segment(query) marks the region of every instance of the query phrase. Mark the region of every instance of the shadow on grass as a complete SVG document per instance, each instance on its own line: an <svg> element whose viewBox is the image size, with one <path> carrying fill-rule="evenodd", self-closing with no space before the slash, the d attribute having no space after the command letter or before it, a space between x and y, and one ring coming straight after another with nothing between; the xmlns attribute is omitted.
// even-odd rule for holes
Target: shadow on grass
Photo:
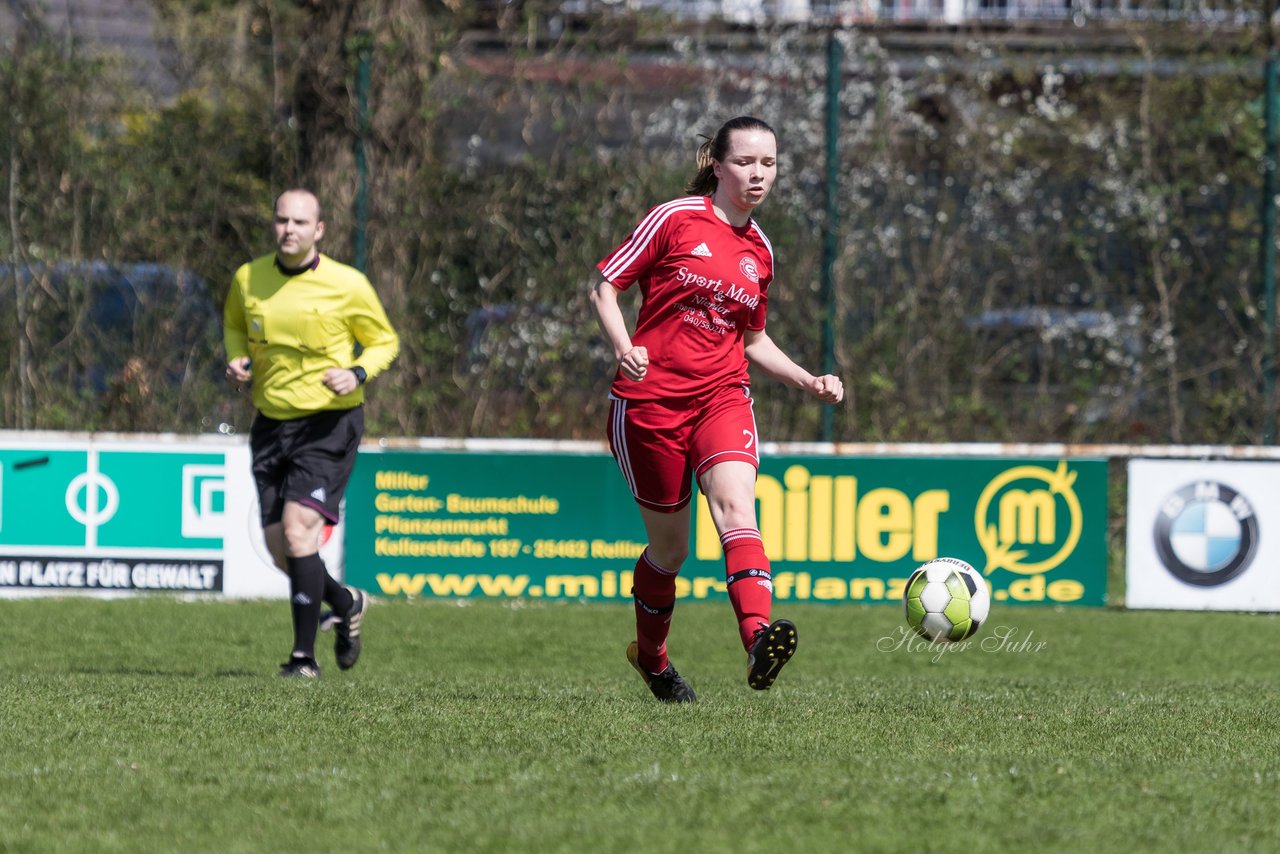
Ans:
<svg viewBox="0 0 1280 854"><path fill-rule="evenodd" d="M88 667L80 666L70 670L70 672L83 675L106 676L122 676L199 679L216 678L237 678L258 677L272 674L257 670L245 670L241 669L209 671L204 670L148 668L123 666L103 667Z"/></svg>

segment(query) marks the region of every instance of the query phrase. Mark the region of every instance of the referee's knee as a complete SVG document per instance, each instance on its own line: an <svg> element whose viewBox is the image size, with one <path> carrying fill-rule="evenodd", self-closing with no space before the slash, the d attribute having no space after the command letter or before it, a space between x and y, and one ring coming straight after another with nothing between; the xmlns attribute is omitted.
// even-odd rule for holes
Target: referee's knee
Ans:
<svg viewBox="0 0 1280 854"><path fill-rule="evenodd" d="M285 547L289 557L302 557L317 553L319 549L319 531L323 526L322 524L314 526L295 521L284 524L284 532Z"/></svg>

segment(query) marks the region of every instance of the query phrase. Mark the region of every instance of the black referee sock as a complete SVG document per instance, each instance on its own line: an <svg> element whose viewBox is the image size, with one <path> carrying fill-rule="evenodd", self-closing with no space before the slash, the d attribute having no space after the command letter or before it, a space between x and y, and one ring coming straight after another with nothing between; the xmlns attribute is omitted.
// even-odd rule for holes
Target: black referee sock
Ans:
<svg viewBox="0 0 1280 854"><path fill-rule="evenodd" d="M328 574L326 569L324 584L323 601L330 606L337 615L344 616L349 613L354 603L354 598L348 589Z"/></svg>
<svg viewBox="0 0 1280 854"><path fill-rule="evenodd" d="M293 654L315 659L314 649L327 571L322 558L318 553L301 557L287 557L291 588L291 607L294 636Z"/></svg>

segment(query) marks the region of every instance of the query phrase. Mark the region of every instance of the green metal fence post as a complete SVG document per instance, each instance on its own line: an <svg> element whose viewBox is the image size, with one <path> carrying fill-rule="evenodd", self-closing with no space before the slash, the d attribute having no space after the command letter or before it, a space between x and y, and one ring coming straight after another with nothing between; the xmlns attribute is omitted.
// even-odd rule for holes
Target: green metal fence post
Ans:
<svg viewBox="0 0 1280 854"><path fill-rule="evenodd" d="M842 83L841 76L842 46L833 29L828 33L826 112L826 197L821 288L823 311L822 336L822 371L825 375L835 371L834 327L835 323L835 300L834 270L839 214L838 194L839 190L839 99ZM823 441L833 441L834 407L824 406L821 415L821 437Z"/></svg>
<svg viewBox="0 0 1280 854"><path fill-rule="evenodd" d="M1276 222L1277 114L1277 51L1274 46L1269 49L1264 67L1265 83L1265 151L1263 163L1261 262L1264 296L1264 342L1263 365L1264 403L1264 444L1275 444L1276 389L1275 385L1276 347L1275 327L1276 321Z"/></svg>
<svg viewBox="0 0 1280 854"><path fill-rule="evenodd" d="M366 31L358 34L355 40L356 58L356 72L355 87L357 128L354 143L354 153L357 176L357 187L354 205L353 246L354 266L363 273L366 268L366 256L368 213L368 167L366 153L366 146L369 124L369 98L372 39L370 34Z"/></svg>

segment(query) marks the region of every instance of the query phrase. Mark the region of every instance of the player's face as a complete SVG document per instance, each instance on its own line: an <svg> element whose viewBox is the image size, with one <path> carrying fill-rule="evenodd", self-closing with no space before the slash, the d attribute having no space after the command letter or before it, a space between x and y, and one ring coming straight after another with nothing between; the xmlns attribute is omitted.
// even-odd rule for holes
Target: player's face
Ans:
<svg viewBox="0 0 1280 854"><path fill-rule="evenodd" d="M763 130L748 129L731 131L729 138L728 150L723 160L715 162L714 171L718 181L714 202L723 208L731 208L740 213L748 214L767 197L777 174L776 140L773 134Z"/></svg>
<svg viewBox="0 0 1280 854"><path fill-rule="evenodd" d="M319 219L319 203L310 193L290 191L281 195L276 203L274 219L274 233L278 256L285 265L291 267L300 267L310 262L317 252L316 243L324 234L324 224Z"/></svg>

